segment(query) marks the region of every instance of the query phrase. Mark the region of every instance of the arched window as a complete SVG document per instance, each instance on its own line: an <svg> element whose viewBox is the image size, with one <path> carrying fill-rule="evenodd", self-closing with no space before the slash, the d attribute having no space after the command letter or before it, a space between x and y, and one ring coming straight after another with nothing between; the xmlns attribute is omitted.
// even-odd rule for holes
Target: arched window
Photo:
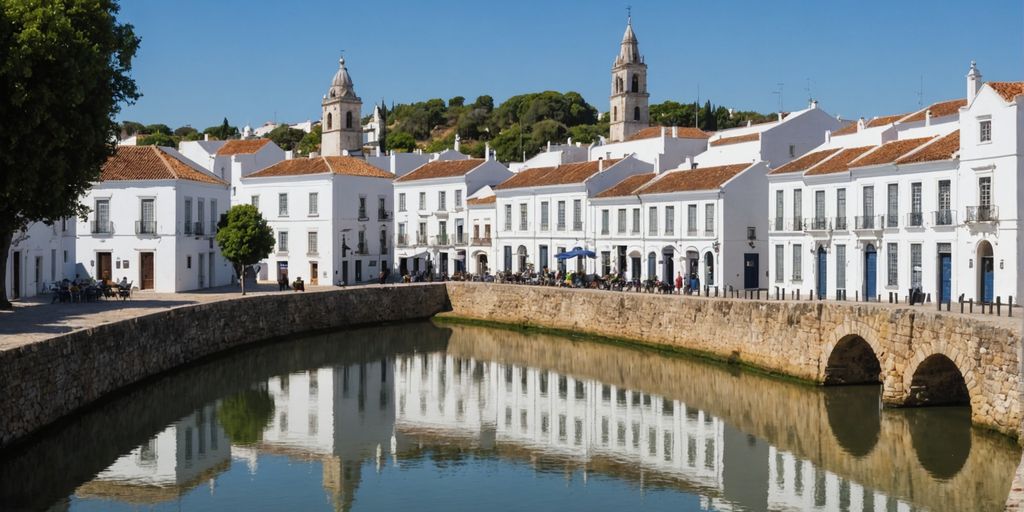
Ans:
<svg viewBox="0 0 1024 512"><path fill-rule="evenodd" d="M639 91L639 80L637 75L633 75L632 77L631 88L631 92L636 93L640 92Z"/></svg>
<svg viewBox="0 0 1024 512"><path fill-rule="evenodd" d="M346 119L345 124L347 129L351 129L352 127L353 122L352 117L352 112L350 111L346 113Z"/></svg>
<svg viewBox="0 0 1024 512"><path fill-rule="evenodd" d="M623 88L623 81L621 77L616 77L616 85L615 92L617 93L622 92Z"/></svg>
<svg viewBox="0 0 1024 512"><path fill-rule="evenodd" d="M612 116L612 122L617 121L617 107L613 107Z"/></svg>
<svg viewBox="0 0 1024 512"><path fill-rule="evenodd" d="M634 121L640 121L640 109L637 105L637 107L634 107Z"/></svg>
<svg viewBox="0 0 1024 512"><path fill-rule="evenodd" d="M328 130L332 129L333 122L333 118L331 113L327 113L326 124L326 129Z"/></svg>

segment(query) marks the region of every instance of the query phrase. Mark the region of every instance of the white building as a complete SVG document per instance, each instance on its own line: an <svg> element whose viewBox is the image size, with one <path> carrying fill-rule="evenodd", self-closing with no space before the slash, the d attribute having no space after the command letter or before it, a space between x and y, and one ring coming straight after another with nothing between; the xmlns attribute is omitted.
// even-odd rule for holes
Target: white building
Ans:
<svg viewBox="0 0 1024 512"><path fill-rule="evenodd" d="M420 150L408 153L398 153L393 150L386 154L381 154L378 146L374 154L366 155L365 160L372 165L390 173L396 177L400 177L425 164L438 155L425 154ZM468 158L464 154L463 158Z"/></svg>
<svg viewBox="0 0 1024 512"><path fill-rule="evenodd" d="M289 282L300 276L309 284L351 284L376 280L381 269L387 268L391 259L389 244L392 221L392 174L381 170L356 157L344 156L317 156L283 161L244 177L238 195L242 201L256 206L274 231L277 243L274 251L262 265L260 279L280 280L283 276Z"/></svg>
<svg viewBox="0 0 1024 512"><path fill-rule="evenodd" d="M677 168L687 160L691 160L697 155L707 150L708 140L712 135L699 129L690 127L667 127L655 126L641 129L623 141L591 145L589 160L623 158L631 155L652 165L659 171Z"/></svg>
<svg viewBox="0 0 1024 512"><path fill-rule="evenodd" d="M574 143L570 136L565 144L553 144L549 141L544 151L528 159L524 162L514 162L509 164L509 168L513 173L527 168L556 166L562 164L580 162L585 161L589 159L589 148L584 146L578 142Z"/></svg>
<svg viewBox="0 0 1024 512"><path fill-rule="evenodd" d="M513 175L506 167L493 159L489 148L484 159L434 160L399 178L394 181L394 198L397 208L395 220L395 251L396 268L399 275L414 274L423 271L440 274L449 274L466 271L467 249L470 243L469 230L469 211L465 200L484 187L496 185ZM447 152L439 155L439 159L456 156Z"/></svg>
<svg viewBox="0 0 1024 512"><path fill-rule="evenodd" d="M588 199L632 175L650 172L652 166L633 157L623 159L601 160L522 170L495 187L496 209L495 246L500 260L492 265L498 271L525 272L532 265L535 271L555 269L558 264L557 255L577 248L594 250L598 234L596 223L588 206ZM596 272L591 259L577 258L568 264L578 271Z"/></svg>
<svg viewBox="0 0 1024 512"><path fill-rule="evenodd" d="M28 297L32 297L47 290L50 285L65 278L75 278L75 231L76 225L74 219L62 219L49 226L41 222L30 223L25 229L14 234L8 254L6 273L6 295L10 300Z"/></svg>
<svg viewBox="0 0 1024 512"><path fill-rule="evenodd" d="M471 231L469 255L467 262L467 271L476 275L489 274L496 256L493 234L496 223L496 197L491 187L487 186L481 189L467 200L468 214L468 221Z"/></svg>
<svg viewBox="0 0 1024 512"><path fill-rule="evenodd" d="M213 238L220 215L227 209L229 200L227 183L185 158L174 149L152 146L121 146L104 165L99 179L81 200L93 210L88 221L78 220L76 254L80 269L97 280L120 280L123 276L137 288L168 292L174 292L229 284L233 279L233 270L222 256Z"/></svg>

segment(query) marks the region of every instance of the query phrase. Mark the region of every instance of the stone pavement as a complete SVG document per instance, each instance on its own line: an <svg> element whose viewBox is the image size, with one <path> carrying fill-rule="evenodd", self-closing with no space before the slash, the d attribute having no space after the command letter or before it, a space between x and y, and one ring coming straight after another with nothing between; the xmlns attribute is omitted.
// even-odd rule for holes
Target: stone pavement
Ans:
<svg viewBox="0 0 1024 512"><path fill-rule="evenodd" d="M132 318L167 309L240 297L239 289L236 285L181 293L160 293L144 291L134 291L131 300L111 299L88 303L61 303L51 304L51 296L46 294L14 302L14 311L0 311L0 352L76 330ZM260 295L297 292L279 292L276 283L262 283L247 291L247 295ZM308 291L336 288L329 286L307 286Z"/></svg>

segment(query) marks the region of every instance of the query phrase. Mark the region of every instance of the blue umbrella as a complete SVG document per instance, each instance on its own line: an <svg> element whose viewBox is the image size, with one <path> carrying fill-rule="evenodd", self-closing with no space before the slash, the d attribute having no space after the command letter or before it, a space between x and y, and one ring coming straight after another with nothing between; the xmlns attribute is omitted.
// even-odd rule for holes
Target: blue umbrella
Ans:
<svg viewBox="0 0 1024 512"><path fill-rule="evenodd" d="M596 254L592 251L583 249L576 246L573 250L561 253L555 256L557 259L562 260L579 257L583 257L596 258Z"/></svg>

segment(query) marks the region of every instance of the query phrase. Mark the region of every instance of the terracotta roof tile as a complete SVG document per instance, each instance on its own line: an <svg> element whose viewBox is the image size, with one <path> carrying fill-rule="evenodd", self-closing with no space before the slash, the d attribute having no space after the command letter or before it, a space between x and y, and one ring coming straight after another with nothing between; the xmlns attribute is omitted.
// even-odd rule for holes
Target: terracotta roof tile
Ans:
<svg viewBox="0 0 1024 512"><path fill-rule="evenodd" d="M633 175L626 178L610 188L594 196L600 198L622 197L634 195L639 188L647 183L657 175L654 173L647 173L643 174Z"/></svg>
<svg viewBox="0 0 1024 512"><path fill-rule="evenodd" d="M906 123L922 121L926 120L926 112L931 111L932 118L944 117L958 113L960 108L966 105L966 99L956 99L933 104L902 120L902 122Z"/></svg>
<svg viewBox="0 0 1024 512"><path fill-rule="evenodd" d="M638 190L639 194L650 194L693 191L718 189L727 181L752 165L748 163L674 171L663 174Z"/></svg>
<svg viewBox="0 0 1024 512"><path fill-rule="evenodd" d="M904 114L889 115L887 116L877 117L866 122L865 125L866 128L872 128L881 126L891 124L908 116L910 113L902 113Z"/></svg>
<svg viewBox="0 0 1024 512"><path fill-rule="evenodd" d="M660 137L664 128L667 137L672 137L673 128L677 133L676 138L697 139L708 139L712 135L697 128L691 127L671 127L653 126L639 130L625 140L629 141Z"/></svg>
<svg viewBox="0 0 1024 512"><path fill-rule="evenodd" d="M357 176L393 179L393 175L374 166L359 158L348 156L319 156L314 158L301 158L282 161L249 175L245 179L267 177L308 175L330 173L341 175Z"/></svg>
<svg viewBox="0 0 1024 512"><path fill-rule="evenodd" d="M429 162L395 180L400 182L413 181L427 179L443 178L459 176L463 176L485 162L483 159L467 159L463 160L445 160Z"/></svg>
<svg viewBox="0 0 1024 512"><path fill-rule="evenodd" d="M878 146L861 146L863 147L848 148L843 150L834 156L811 168L806 173L807 176L816 175L821 175L848 171L850 161L877 147Z"/></svg>
<svg viewBox="0 0 1024 512"><path fill-rule="evenodd" d="M1008 102L1012 102L1018 95L1024 95L1024 82L987 82L987 84Z"/></svg>
<svg viewBox="0 0 1024 512"><path fill-rule="evenodd" d="M194 167L170 153L166 149L155 146L118 146L114 155L109 158L102 167L100 181L151 180L170 180L179 179L227 186L226 182L207 172Z"/></svg>
<svg viewBox="0 0 1024 512"><path fill-rule="evenodd" d="M753 141L757 141L760 137L759 132L750 134L728 137L719 138L710 142L710 146L719 146L740 143Z"/></svg>
<svg viewBox="0 0 1024 512"><path fill-rule="evenodd" d="M261 138L259 139L248 139L244 140L238 139L227 141L217 152L218 156L241 154L252 154L257 152L268 143L271 142L270 139Z"/></svg>
<svg viewBox="0 0 1024 512"><path fill-rule="evenodd" d="M816 165L840 151L843 148L832 148L809 153L774 170L768 173L774 175L799 172L804 171Z"/></svg>
<svg viewBox="0 0 1024 512"><path fill-rule="evenodd" d="M592 161L564 164L552 167L542 167L522 170L494 188L496 189L510 189L541 186L559 185L581 183L599 171L599 161ZM607 159L603 161L604 169L608 169L622 159Z"/></svg>
<svg viewBox="0 0 1024 512"><path fill-rule="evenodd" d="M471 198L467 200L467 204L471 206L475 205L479 205L496 204L496 195L490 195L488 196L475 198Z"/></svg>
<svg viewBox="0 0 1024 512"><path fill-rule="evenodd" d="M901 158L896 161L897 164L906 164L945 160L949 160L955 158L960 148L959 130L957 130L930 143L919 151L908 155Z"/></svg>
<svg viewBox="0 0 1024 512"><path fill-rule="evenodd" d="M935 139L935 137L921 137L923 138L907 139L891 141L882 145L869 153L851 163L850 167L863 167L891 163L900 157L918 148L928 142Z"/></svg>
<svg viewBox="0 0 1024 512"><path fill-rule="evenodd" d="M832 132L831 135L834 136L840 136L852 134L857 133L858 129L858 122L849 122L839 129Z"/></svg>

